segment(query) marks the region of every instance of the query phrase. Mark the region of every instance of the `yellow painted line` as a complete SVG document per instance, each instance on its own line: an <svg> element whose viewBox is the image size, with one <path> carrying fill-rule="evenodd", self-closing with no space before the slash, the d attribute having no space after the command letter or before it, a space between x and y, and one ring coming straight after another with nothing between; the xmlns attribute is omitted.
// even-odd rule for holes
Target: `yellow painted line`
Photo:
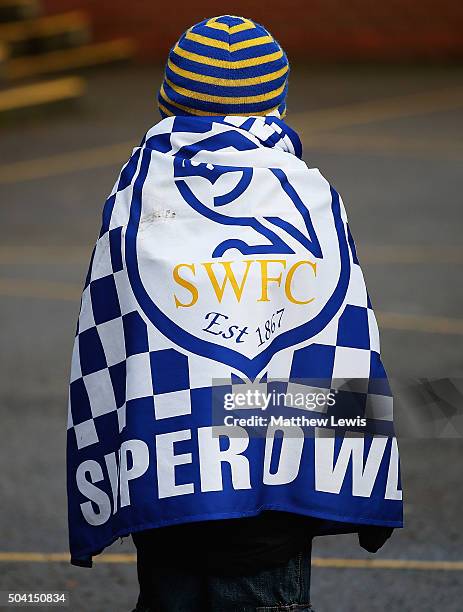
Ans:
<svg viewBox="0 0 463 612"><path fill-rule="evenodd" d="M69 553L52 553L30 552L0 552L0 562L14 562L51 563L68 562L70 561L70 557ZM105 554L94 557L93 561L96 563L132 563L136 562L136 554Z"/></svg>
<svg viewBox="0 0 463 612"><path fill-rule="evenodd" d="M111 145L81 150L37 159L6 164L0 166L0 184L6 184L46 178L86 170L120 165L128 159L134 146L133 141Z"/></svg>
<svg viewBox="0 0 463 612"><path fill-rule="evenodd" d="M27 552L0 552L0 562L45 562L43 563L52 562L64 562L69 560L70 558L69 554L63 553L49 553Z"/></svg>
<svg viewBox="0 0 463 612"><path fill-rule="evenodd" d="M116 166L122 164L127 158L135 144L132 141L85 149L36 159L21 161L0 165L0 184L9 184L32 180L36 180L93 169ZM380 145L374 143L374 138L357 141L357 137L350 137L349 141L344 138L340 140L336 137L329 135L314 137L308 140L308 147L322 150L347 152L353 150L391 154L395 155L405 152L416 157L434 158L443 156L448 159L463 159L463 149L451 141L440 141L439 146L433 149L433 141L418 141L408 142L401 139L384 141Z"/></svg>
<svg viewBox="0 0 463 612"><path fill-rule="evenodd" d="M87 45L85 46L45 53L36 56L13 59L6 64L4 72L7 79L17 79L26 78L46 73L85 68L101 64L128 59L133 56L135 49L132 39L117 39L117 40Z"/></svg>
<svg viewBox="0 0 463 612"><path fill-rule="evenodd" d="M463 561L432 561L389 559L363 559L313 557L312 566L323 568L376 569L396 569L420 570L463 571ZM0 562L24 563L29 562L38 563L69 562L70 558L68 553L10 552L0 552ZM93 562L101 564L130 564L136 562L136 553L116 554L108 553L94 557Z"/></svg>
<svg viewBox="0 0 463 612"><path fill-rule="evenodd" d="M426 570L431 571L435 570L452 571L463 571L463 561L428 561L412 560L390 559L358 559L336 558L328 558L316 557L312 559L312 565L316 567L326 568L373 569L416 570Z"/></svg>
<svg viewBox="0 0 463 612"><path fill-rule="evenodd" d="M91 254L91 245L86 246L0 246L0 265L57 265L82 264L89 263Z"/></svg>
<svg viewBox="0 0 463 612"><path fill-rule="evenodd" d="M28 108L37 106L76 98L82 96L85 90L85 83L83 79L76 77L70 77L51 81L12 88L6 90L0 91L0 113L14 111L23 108Z"/></svg>
<svg viewBox="0 0 463 612"><path fill-rule="evenodd" d="M434 139L427 141L423 139L395 139L385 136L379 138L317 134L326 130L382 120L452 109L463 106L463 87L410 95L299 113L290 116L290 123L307 135L306 146L347 151L356 149L397 154L402 151L420 157L424 154L428 157L448 156L461 159L462 149L454 142L440 139L434 147ZM133 143L116 143L118 144L80 150L70 153L0 165L0 184L13 183L30 180L36 180L90 169L107 167L117 165L127 158L127 153L133 147ZM80 50L69 50L73 53Z"/></svg>
<svg viewBox="0 0 463 612"><path fill-rule="evenodd" d="M341 128L346 126L359 125L406 117L424 115L432 113L453 110L463 107L463 86L438 90L422 92L349 104L340 106L317 110L312 110L294 114L290 116L290 123L309 135L312 131L317 132Z"/></svg>
<svg viewBox="0 0 463 612"><path fill-rule="evenodd" d="M380 329L400 330L449 335L463 335L463 319L424 315L403 314L377 311L376 312Z"/></svg>
<svg viewBox="0 0 463 612"><path fill-rule="evenodd" d="M0 296L7 297L31 298L51 300L59 300L77 302L80 298L82 286L75 284L60 282L44 281L24 279L18 279L2 278L0 281Z"/></svg>

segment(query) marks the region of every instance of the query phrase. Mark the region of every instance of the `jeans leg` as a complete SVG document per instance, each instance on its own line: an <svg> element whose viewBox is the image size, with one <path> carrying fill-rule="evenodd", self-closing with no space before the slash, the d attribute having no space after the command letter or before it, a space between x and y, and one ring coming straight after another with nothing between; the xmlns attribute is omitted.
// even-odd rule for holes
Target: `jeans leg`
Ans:
<svg viewBox="0 0 463 612"><path fill-rule="evenodd" d="M206 609L210 612L297 612L311 611L310 600L310 573L311 549L310 545L283 566L260 571L254 574L242 576L209 576L207 580L208 598L209 605Z"/></svg>

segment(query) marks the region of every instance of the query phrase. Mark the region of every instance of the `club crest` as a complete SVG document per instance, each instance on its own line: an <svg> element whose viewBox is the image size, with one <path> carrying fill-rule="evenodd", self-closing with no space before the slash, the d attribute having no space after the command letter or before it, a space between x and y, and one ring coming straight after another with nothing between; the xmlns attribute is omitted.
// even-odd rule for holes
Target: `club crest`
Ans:
<svg viewBox="0 0 463 612"><path fill-rule="evenodd" d="M173 181L156 184L156 175L151 178L150 157L144 154L134 188L125 243L125 257L132 290L144 314L164 335L181 348L226 364L250 377L255 377L278 351L310 339L322 331L338 313L344 301L350 277L350 254L339 196L316 171L303 172L270 168L240 167L198 163L179 157L173 158ZM159 191L171 212L162 225L151 223Z"/></svg>

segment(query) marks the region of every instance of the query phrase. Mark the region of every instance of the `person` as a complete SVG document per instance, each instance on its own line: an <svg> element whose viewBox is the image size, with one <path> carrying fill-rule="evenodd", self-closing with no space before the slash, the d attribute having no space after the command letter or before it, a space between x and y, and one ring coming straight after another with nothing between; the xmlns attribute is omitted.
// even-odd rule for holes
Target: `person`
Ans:
<svg viewBox="0 0 463 612"><path fill-rule="evenodd" d="M310 605L311 556L312 539L319 531L321 520L289 513L268 511L254 517L193 523L138 532L132 535L137 551L137 569L140 593L135 612L241 612L298 610L305 612L314 608ZM392 528L376 526L357 526L360 545L369 552L376 553L392 534Z"/></svg>
<svg viewBox="0 0 463 612"><path fill-rule="evenodd" d="M403 522L397 446L393 431L390 390L380 358L377 327L340 197L318 171L306 168L298 135L284 122L290 65L282 47L264 27L247 18L225 15L204 20L187 30L170 51L158 99L161 121L149 130L123 170L104 208L102 227L85 284L73 357L68 432L68 486L71 563L85 566L115 538L131 534L136 547L140 593L135 612L250 612L310 610L311 539L323 534L358 533L360 546L375 553ZM377 428L364 431L361 425L330 425L354 414ZM258 391L265 387L266 406L252 404ZM252 425L239 410L254 410ZM297 406L295 397L302 389L306 404ZM317 416L316 426L302 420L307 414ZM244 406L237 401L240 391L247 398ZM283 394L284 420L278 398ZM353 383L348 389L338 380Z"/></svg>

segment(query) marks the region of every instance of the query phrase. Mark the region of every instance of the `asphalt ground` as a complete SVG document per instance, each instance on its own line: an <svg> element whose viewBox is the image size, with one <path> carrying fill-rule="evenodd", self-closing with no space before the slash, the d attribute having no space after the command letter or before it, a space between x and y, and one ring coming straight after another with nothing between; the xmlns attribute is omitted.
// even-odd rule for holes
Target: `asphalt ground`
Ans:
<svg viewBox="0 0 463 612"><path fill-rule="evenodd" d="M107 552L113 555L90 570L72 567L66 562L67 536L64 478L67 379L80 290L93 243L97 236L102 205L133 145L158 118L154 105L161 72L156 68L125 67L91 74L86 98L77 105L41 117L23 118L0 128L0 324L2 344L0 355L0 591L70 591L72 611L119 612L131 610L138 594L131 542L115 543ZM462 199L460 194L463 153L463 74L458 67L365 67L321 68L294 66L292 71L287 121L302 133L307 164L318 167L343 196L371 295L381 323L383 359L392 377L461 377L463 368ZM461 529L463 448L462 438L424 439L400 439L407 528L397 532L375 557L360 549L354 536L323 537L315 540L312 599L317 612L395 611L400 612L463 611L463 537ZM427 562L406 568L401 560ZM380 567L366 565L374 557Z"/></svg>

